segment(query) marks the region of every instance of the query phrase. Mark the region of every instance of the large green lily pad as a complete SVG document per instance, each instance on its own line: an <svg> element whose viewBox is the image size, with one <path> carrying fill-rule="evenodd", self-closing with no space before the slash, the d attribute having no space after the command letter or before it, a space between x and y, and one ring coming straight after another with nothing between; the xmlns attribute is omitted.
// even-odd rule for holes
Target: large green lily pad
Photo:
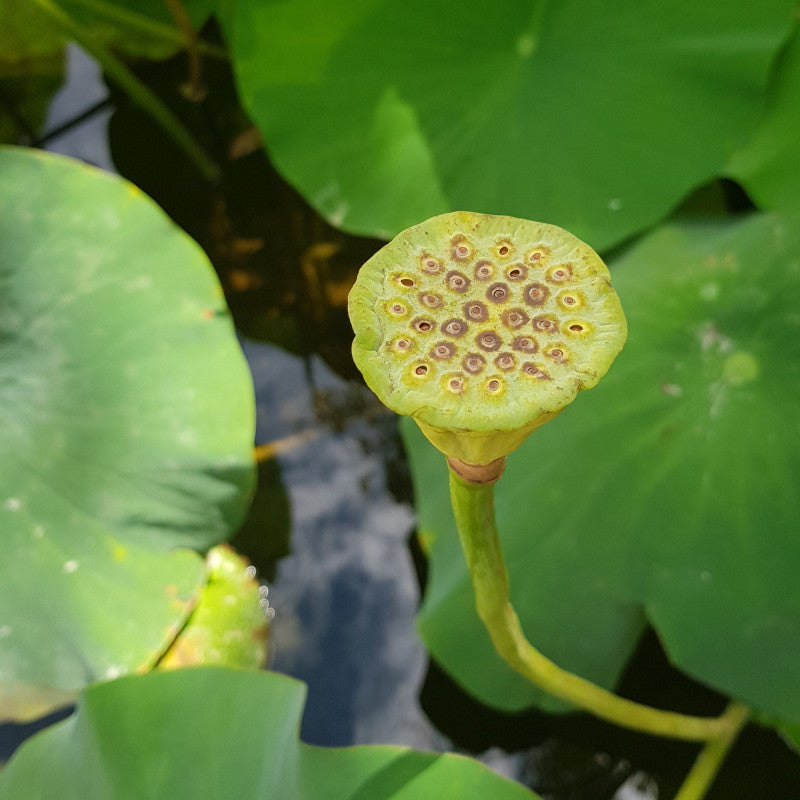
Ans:
<svg viewBox="0 0 800 800"><path fill-rule="evenodd" d="M230 535L246 510L253 478L254 401L248 369L237 342L218 282L202 250L133 185L68 159L15 148L0 149L0 545L0 716L30 717L92 681L149 666L175 636L205 579L204 561L187 547L204 549Z"/></svg>
<svg viewBox="0 0 800 800"><path fill-rule="evenodd" d="M800 89L800 27L796 27L792 38L781 52L772 70L767 107L764 118L754 135L741 150L735 153L729 168L730 174L741 182L758 205L765 209L800 209Z"/></svg>
<svg viewBox="0 0 800 800"><path fill-rule="evenodd" d="M599 0L508 0L479 4L378 2L297 0L273 3L239 0L230 37L240 91L277 167L330 221L351 231L389 237L419 221L446 211L467 209L541 220L554 220L599 250L658 220L691 189L716 175L756 123L770 60L791 28L791 0L733 0L720 5L681 0L612 4Z"/></svg>
<svg viewBox="0 0 800 800"><path fill-rule="evenodd" d="M512 454L496 490L498 522L510 571L512 597L529 638L556 662L606 686L613 686L646 620L653 624L673 662L697 678L786 721L800 722L800 492L797 481L800 469L800 220L797 216L760 215L733 222L669 225L649 236L610 268L630 326L627 344L604 379ZM511 710L542 700L498 659L473 610L469 581L448 507L445 463L409 424L404 429L411 455L423 536L432 560L431 580L419 626L435 658L468 689L484 701Z"/></svg>
<svg viewBox="0 0 800 800"><path fill-rule="evenodd" d="M7 800L39 800L43 798L113 800L195 800L199 798L238 798L242 800L379 800L533 800L535 795L520 785L499 776L475 761L451 754L426 753L399 747L377 746L330 749L307 746L297 740L305 694L304 684L276 674L205 667L123 678L85 690L74 716L27 742L0 773L0 794Z"/></svg>

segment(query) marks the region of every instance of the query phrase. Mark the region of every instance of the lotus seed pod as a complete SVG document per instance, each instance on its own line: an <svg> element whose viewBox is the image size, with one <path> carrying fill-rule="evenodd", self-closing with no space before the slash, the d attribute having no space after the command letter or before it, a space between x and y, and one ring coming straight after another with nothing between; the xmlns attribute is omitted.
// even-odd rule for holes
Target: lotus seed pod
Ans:
<svg viewBox="0 0 800 800"><path fill-rule="evenodd" d="M355 333L353 356L368 385L392 411L413 417L430 441L446 455L470 464L488 464L509 454L536 428L562 411L580 391L596 385L624 344L628 328L606 265L589 246L557 226L502 216L453 211L404 230L363 265L349 297L349 314Z"/></svg>

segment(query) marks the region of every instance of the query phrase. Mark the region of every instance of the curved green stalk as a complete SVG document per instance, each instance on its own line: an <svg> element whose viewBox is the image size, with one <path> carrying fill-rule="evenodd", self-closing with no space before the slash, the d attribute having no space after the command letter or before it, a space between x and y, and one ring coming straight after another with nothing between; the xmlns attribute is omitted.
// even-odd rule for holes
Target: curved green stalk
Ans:
<svg viewBox="0 0 800 800"><path fill-rule="evenodd" d="M553 695L610 722L651 734L691 741L712 741L715 746L705 760L711 762L724 743L732 741L741 724L740 715L726 714L716 718L694 716L661 710L620 697L582 678L559 667L536 649L526 638L510 601L508 577L495 523L492 484L473 484L461 478L450 468L451 499L459 533L474 587L477 610L491 637L496 650L509 665L536 685ZM697 795L687 794L680 800L690 800Z"/></svg>
<svg viewBox="0 0 800 800"><path fill-rule="evenodd" d="M692 768L686 777L679 791L673 800L701 800L709 789L721 767L724 760L739 733L746 724L749 714L749 709L745 706L736 702L732 702L720 719L725 720L729 723L727 730L715 738L709 741L699 754Z"/></svg>

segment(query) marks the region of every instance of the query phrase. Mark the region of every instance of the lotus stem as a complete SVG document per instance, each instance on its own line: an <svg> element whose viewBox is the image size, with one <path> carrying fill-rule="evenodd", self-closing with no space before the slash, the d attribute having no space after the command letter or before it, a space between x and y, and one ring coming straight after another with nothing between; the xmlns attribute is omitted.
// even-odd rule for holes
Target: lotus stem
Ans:
<svg viewBox="0 0 800 800"><path fill-rule="evenodd" d="M363 266L347 303L354 330L353 356L368 385L391 410L413 417L427 438L447 457L453 511L474 588L477 611L499 655L515 670L548 693L608 721L649 734L706 743L677 800L695 800L703 795L747 715L747 709L736 704L720 717L694 716L663 710L626 699L556 665L528 642L511 602L507 572L495 522L494 485L502 474L506 458L531 432L559 414L583 390L596 385L623 346L627 333L626 321L605 264L589 246L556 226L501 216L457 212L441 215L402 232Z"/></svg>
<svg viewBox="0 0 800 800"><path fill-rule="evenodd" d="M704 797L711 786L736 738L746 724L750 712L747 707L737 702L731 702L720 719L726 721L726 729L718 736L708 742L700 752L674 800L700 800Z"/></svg>
<svg viewBox="0 0 800 800"><path fill-rule="evenodd" d="M729 717L701 717L661 710L623 698L561 668L547 658L526 639L511 601L507 572L495 522L493 484L475 484L461 478L450 469L451 498L460 537L474 588L477 612L491 637L496 651L510 666L540 688L561 699L610 722L649 734L690 741L708 741L729 735L732 725Z"/></svg>
<svg viewBox="0 0 800 800"><path fill-rule="evenodd" d="M65 34L74 40L100 63L107 74L126 92L133 102L149 114L181 148L207 181L215 184L221 176L220 168L197 141L174 113L120 60L106 48L87 35L77 23L54 0L32 0L36 5L59 25Z"/></svg>
<svg viewBox="0 0 800 800"><path fill-rule="evenodd" d="M156 39L170 43L183 48L188 46L186 31L153 19L145 14L122 7L109 0L71 0L72 5L76 3L90 9L100 17L117 22L123 27L144 33ZM202 55L224 60L229 60L229 54L224 48L197 38L194 44L198 51Z"/></svg>

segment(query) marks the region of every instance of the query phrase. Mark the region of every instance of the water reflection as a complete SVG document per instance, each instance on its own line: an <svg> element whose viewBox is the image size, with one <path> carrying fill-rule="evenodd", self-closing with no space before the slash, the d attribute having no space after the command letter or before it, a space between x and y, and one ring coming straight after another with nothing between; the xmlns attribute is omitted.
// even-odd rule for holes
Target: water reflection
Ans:
<svg viewBox="0 0 800 800"><path fill-rule="evenodd" d="M445 744L420 712L416 697L426 666L426 654L415 632L414 617L419 601L419 589L407 543L415 522L411 509L393 498L387 489L385 460L397 446L393 419L379 408L366 388L340 379L315 356L305 360L267 344L244 341L243 346L253 372L258 406L257 442L292 441L296 446L279 448L277 458L291 508L291 554L279 562L269 597L276 614L273 624L273 668L308 682L309 694L302 730L303 741L321 745L386 742L438 748ZM352 410L372 412L373 424ZM314 436L297 436L313 430Z"/></svg>

